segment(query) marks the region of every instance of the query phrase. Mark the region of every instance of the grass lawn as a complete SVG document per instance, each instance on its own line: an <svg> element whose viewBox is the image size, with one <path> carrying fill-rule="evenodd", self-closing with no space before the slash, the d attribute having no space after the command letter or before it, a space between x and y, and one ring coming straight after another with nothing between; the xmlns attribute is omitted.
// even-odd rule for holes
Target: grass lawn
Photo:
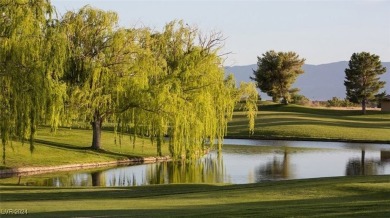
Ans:
<svg viewBox="0 0 390 218"><path fill-rule="evenodd" d="M390 113L377 111L368 111L366 115L361 115L361 111L353 110L338 110L330 109L312 108L294 105L287 105L270 104L266 105L260 105L259 109L259 113L256 120L255 131L254 135L249 136L248 131L248 122L246 116L241 112L235 112L233 120L228 124L228 137L233 138L257 138L270 139L274 138L279 139L294 139L317 140L327 140L366 141L390 143Z"/></svg>
<svg viewBox="0 0 390 218"><path fill-rule="evenodd" d="M12 142L12 146L6 146L6 165L0 165L0 168L28 167L45 166L50 166L83 163L88 163L103 162L126 159L134 157L144 157L157 156L156 144L152 145L151 140L140 138L136 139L134 148L129 136L123 136L121 146L119 143L115 144L115 136L113 132L107 131L102 131L102 140L105 151L97 151L90 149L92 134L92 130L71 129L60 128L56 134L51 133L49 128L39 128L34 152L30 154L29 145L27 142L23 145L19 142ZM166 144L163 148L163 154L168 156L168 147Z"/></svg>
<svg viewBox="0 0 390 218"><path fill-rule="evenodd" d="M172 185L162 185L122 188L56 188L9 186L1 186L1 209L3 213L5 209L24 209L28 210L28 216L22 217L178 217L313 217L390 217L390 176L370 176L368 177L346 177L297 180L239 185L196 185L192 184Z"/></svg>

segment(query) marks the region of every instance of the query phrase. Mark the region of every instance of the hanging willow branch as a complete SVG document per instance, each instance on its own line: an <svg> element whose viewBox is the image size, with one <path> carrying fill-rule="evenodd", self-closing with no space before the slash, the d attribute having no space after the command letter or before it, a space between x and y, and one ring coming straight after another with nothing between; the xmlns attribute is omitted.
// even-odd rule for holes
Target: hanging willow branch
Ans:
<svg viewBox="0 0 390 218"><path fill-rule="evenodd" d="M0 33L3 37L0 40L0 66L1 72L0 83L4 92L0 92L0 104L3 107L0 114L0 134L2 139L3 151L3 163L5 163L6 149L9 139L18 138L23 141L28 139L30 143L30 150L34 151L34 139L37 125L42 122L47 121L54 127L59 124L61 110L65 93L65 88L63 83L58 79L62 77L64 58L64 51L65 39L58 30L58 26L54 25L49 25L52 15L53 9L49 2L45 0L27 1L8 1L2 0L0 5L7 5L0 8L0 15L7 18L5 24L0 25Z"/></svg>
<svg viewBox="0 0 390 218"><path fill-rule="evenodd" d="M104 11L87 6L76 12L68 12L59 20L52 20L49 1L43 0L33 0L24 6L7 1L7 8L1 8L0 12L12 17L9 24L0 26L0 34L7 36L0 39L0 69L1 99L0 130L4 149L10 138L16 137L22 140L29 139L32 150L37 125L46 121L50 122L53 132L61 124L74 121L90 124L93 130L92 148L100 149L104 146L100 139L102 124L108 121L115 123L115 132L132 132L132 142L134 147L136 135L148 136L157 146L157 155L162 155L163 137L169 136L169 150L173 158L192 158L202 155L208 147L207 140L213 146L216 139L220 150L227 128L227 122L232 119L234 106L242 96L246 96L246 108L250 122L250 131L254 131L254 119L257 109L252 86L242 85L241 91L235 87L233 77L226 78L219 51L225 41L220 32L214 32L209 35L202 35L197 28L186 25L181 21L169 22L161 32L153 32L148 28L130 29L118 28L118 17L116 13Z"/></svg>

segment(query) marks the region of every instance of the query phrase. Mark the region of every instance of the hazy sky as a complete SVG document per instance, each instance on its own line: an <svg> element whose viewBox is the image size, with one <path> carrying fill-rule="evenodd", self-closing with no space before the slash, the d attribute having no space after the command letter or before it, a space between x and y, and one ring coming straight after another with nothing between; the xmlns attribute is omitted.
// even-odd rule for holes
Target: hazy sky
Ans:
<svg viewBox="0 0 390 218"><path fill-rule="evenodd" d="M362 0L338 1L334 0L322 1L317 0L295 1L268 1L254 0L240 1L208 0L190 1L186 0L178 1L167 1L95 0L51 0L60 13L70 10L76 10L87 4L101 9L115 11L119 14L121 26L136 27L146 26L160 31L166 23L176 19L183 19L186 23L197 26L204 32L215 30L222 32L226 39L224 52L231 52L224 64L228 66L253 64L257 62L257 57L268 50L285 51L294 51L304 58L308 64L320 64L338 61L349 60L350 56L355 52L367 51L379 55L382 61L390 61L390 1L384 0Z"/></svg>

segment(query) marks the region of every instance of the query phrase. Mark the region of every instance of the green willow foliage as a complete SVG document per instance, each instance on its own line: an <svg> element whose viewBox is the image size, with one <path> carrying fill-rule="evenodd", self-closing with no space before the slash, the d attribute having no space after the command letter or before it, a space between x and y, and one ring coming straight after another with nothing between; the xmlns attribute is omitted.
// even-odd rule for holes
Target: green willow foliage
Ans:
<svg viewBox="0 0 390 218"><path fill-rule="evenodd" d="M257 102L259 97L258 93L256 89L256 85L253 83L249 83L241 82L240 86L241 100L240 102L244 102L243 109L247 112L247 116L249 120L249 135L254 134L255 126L255 119L257 115L258 108L257 107Z"/></svg>
<svg viewBox="0 0 390 218"><path fill-rule="evenodd" d="M34 137L38 123L42 121L50 121L53 128L60 124L60 116L63 111L63 103L65 91L65 85L60 81L63 71L63 62L64 58L61 54L65 44L64 39L58 30L57 22L52 17L53 9L47 0L43 0L29 1L25 0L0 0L0 90L0 132L3 148L3 161L5 164L5 147L8 143L10 139L17 138L22 140L29 139L30 143L30 150L33 151L34 147Z"/></svg>
<svg viewBox="0 0 390 218"><path fill-rule="evenodd" d="M70 125L75 122L89 123L93 128L92 148L101 150L101 130L103 122L116 123L115 132L132 132L133 147L137 136L148 136L157 146L157 154L161 155L164 135L169 137L168 147L173 158L191 158L203 154L208 147L206 143L214 144L215 138L220 150L227 127L227 123L232 117L235 104L243 98L250 122L250 132L254 130L254 120L257 109L257 93L254 85L243 84L241 89L236 89L233 76L225 77L221 58L218 54L222 40L220 34L201 35L199 30L176 21L167 24L161 33L146 28L128 29L118 27L118 17L116 13L103 11L86 6L76 12L67 12L60 21L51 19L52 9L47 1L2 1L4 14L1 23L1 89L1 108L1 134L4 147L11 135L24 139L28 134L32 145L36 126L41 122L50 121L54 131L58 125Z"/></svg>

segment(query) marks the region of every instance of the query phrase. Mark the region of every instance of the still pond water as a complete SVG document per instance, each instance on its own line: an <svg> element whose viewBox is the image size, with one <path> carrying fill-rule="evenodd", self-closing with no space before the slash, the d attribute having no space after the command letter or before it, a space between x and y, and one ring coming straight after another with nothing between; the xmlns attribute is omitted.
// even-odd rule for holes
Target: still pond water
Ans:
<svg viewBox="0 0 390 218"><path fill-rule="evenodd" d="M24 185L57 186L61 187L70 186L134 186L156 184L181 183L229 183L238 184L290 179L361 175L379 175L390 174L390 144L365 144L334 142L275 141L269 140L242 140L232 139L225 141L223 153L219 155L215 152L211 152L199 160L191 162L167 162L119 167L95 171L78 171L7 179L9 181L14 181ZM6 182L4 179L0 183Z"/></svg>

